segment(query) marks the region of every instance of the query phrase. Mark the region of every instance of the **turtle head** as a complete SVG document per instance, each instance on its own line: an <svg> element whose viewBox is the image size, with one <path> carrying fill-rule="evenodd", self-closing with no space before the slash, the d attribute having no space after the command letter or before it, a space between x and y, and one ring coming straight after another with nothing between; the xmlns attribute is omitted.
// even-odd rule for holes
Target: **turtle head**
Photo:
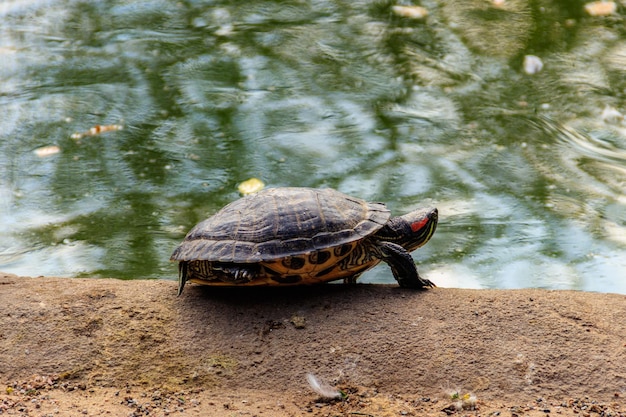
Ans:
<svg viewBox="0 0 626 417"><path fill-rule="evenodd" d="M410 252L422 246L427 243L434 233L438 222L438 210L435 208L428 208L414 211L398 217L391 218L387 224L377 233L377 236L384 240L398 244Z"/></svg>

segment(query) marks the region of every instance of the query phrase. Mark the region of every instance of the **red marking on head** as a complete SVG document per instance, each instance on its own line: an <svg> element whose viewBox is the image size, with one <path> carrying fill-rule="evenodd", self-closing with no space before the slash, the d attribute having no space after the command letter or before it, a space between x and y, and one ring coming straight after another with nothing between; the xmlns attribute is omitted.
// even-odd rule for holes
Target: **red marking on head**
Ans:
<svg viewBox="0 0 626 417"><path fill-rule="evenodd" d="M429 221L429 219L428 217L424 217L424 218L418 221L411 223L411 229L413 232L417 232L423 228Z"/></svg>

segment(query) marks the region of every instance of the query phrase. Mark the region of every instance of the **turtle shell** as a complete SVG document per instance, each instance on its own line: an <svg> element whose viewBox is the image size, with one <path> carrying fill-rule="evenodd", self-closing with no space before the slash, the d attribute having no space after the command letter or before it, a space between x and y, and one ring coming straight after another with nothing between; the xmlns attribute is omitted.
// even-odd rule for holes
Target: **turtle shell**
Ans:
<svg viewBox="0 0 626 417"><path fill-rule="evenodd" d="M265 190L230 203L211 217L199 223L190 231L171 257L171 261L199 261L238 263L259 263L309 253L342 245L360 240L376 232L390 219L390 212L383 203L370 203L330 189L292 188L276 188Z"/></svg>

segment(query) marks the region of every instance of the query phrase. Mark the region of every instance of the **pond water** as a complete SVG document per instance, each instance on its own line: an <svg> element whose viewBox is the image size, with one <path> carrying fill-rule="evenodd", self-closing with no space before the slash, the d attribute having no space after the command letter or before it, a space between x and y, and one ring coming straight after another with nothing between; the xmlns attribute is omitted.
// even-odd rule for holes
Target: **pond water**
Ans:
<svg viewBox="0 0 626 417"><path fill-rule="evenodd" d="M626 26L622 15L591 16L580 1L422 1L429 16L415 20L388 1L245 1L3 0L0 11L0 271L26 275L177 279L176 266L168 261L171 252L193 225L238 197L237 184L255 176L270 186L332 187L369 200L384 201L397 215L427 204L440 208L440 225L432 241L414 254L422 275L441 286L481 288L551 288L626 293ZM390 269L382 265L362 276L364 282L394 283ZM528 55L539 57L543 67L523 68Z"/></svg>

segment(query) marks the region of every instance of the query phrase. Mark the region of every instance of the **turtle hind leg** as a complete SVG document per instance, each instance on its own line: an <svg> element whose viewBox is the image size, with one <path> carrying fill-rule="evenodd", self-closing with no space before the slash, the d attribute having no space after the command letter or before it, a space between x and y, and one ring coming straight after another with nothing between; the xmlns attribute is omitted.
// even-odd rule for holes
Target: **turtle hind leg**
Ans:
<svg viewBox="0 0 626 417"><path fill-rule="evenodd" d="M179 262L179 295L182 290L186 281L192 281L199 284L210 285L213 283L222 282L235 285L244 284L258 279L260 275L260 266L257 264L247 264L225 263L212 262L200 260L200 261Z"/></svg>
<svg viewBox="0 0 626 417"><path fill-rule="evenodd" d="M221 281L236 284L244 284L256 280L260 275L260 266L257 264L246 264L214 263L212 266L212 271L214 276Z"/></svg>
<svg viewBox="0 0 626 417"><path fill-rule="evenodd" d="M261 272L261 268L259 264L241 264L226 262L206 262L206 267L209 272L206 276L198 278L209 281L220 281L235 285L242 284L246 284L259 278Z"/></svg>
<svg viewBox="0 0 626 417"><path fill-rule="evenodd" d="M381 259L389 265L395 278L401 287L406 288L427 288L436 286L431 281L420 277L416 267L414 261L409 252L399 245L388 241L379 241L376 246L381 255Z"/></svg>

